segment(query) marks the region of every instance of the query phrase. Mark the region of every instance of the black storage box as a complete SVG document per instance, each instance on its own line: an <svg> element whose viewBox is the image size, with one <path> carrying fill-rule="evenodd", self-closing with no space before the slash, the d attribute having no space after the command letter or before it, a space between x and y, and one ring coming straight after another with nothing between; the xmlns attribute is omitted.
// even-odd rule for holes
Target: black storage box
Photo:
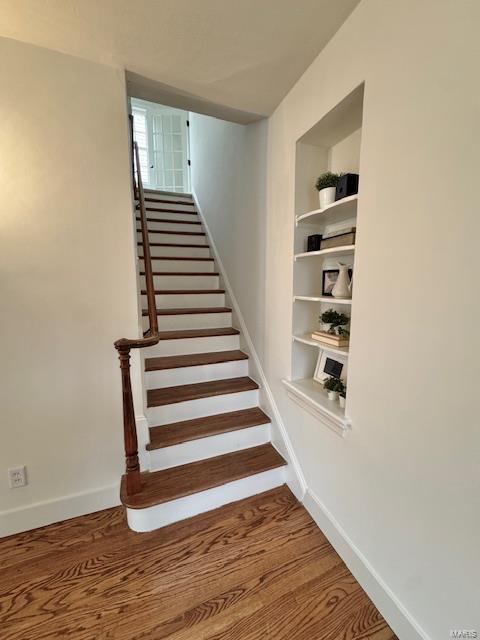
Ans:
<svg viewBox="0 0 480 640"><path fill-rule="evenodd" d="M308 236L307 243L307 250L308 252L312 251L316 251L320 250L320 247L322 239L322 235L316 234Z"/></svg>
<svg viewBox="0 0 480 640"><path fill-rule="evenodd" d="M336 193L335 200L339 200L345 197L353 195L358 193L359 174L354 174L348 173L340 176L336 189Z"/></svg>

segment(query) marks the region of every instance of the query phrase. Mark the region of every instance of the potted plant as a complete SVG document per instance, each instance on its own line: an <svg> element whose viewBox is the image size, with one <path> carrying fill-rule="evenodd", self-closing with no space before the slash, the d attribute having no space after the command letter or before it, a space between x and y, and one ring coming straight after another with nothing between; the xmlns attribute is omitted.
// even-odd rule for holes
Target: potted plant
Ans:
<svg viewBox="0 0 480 640"><path fill-rule="evenodd" d="M343 390L339 392L339 403L341 408L345 408L346 400L346 391L347 389L345 384Z"/></svg>
<svg viewBox="0 0 480 640"><path fill-rule="evenodd" d="M331 308L321 314L320 319L324 326L326 332L333 335L341 335L347 337L349 336L349 331L345 327L350 322L350 318L346 315L338 312Z"/></svg>
<svg viewBox="0 0 480 640"><path fill-rule="evenodd" d="M338 378L333 377L329 377L324 381L323 385L328 394L328 399L332 401L336 400L341 392L343 392L345 386L343 382Z"/></svg>
<svg viewBox="0 0 480 640"><path fill-rule="evenodd" d="M320 210L335 202L336 189L340 176L337 174L330 172L325 172L319 176L316 182L316 187L319 192L319 196Z"/></svg>

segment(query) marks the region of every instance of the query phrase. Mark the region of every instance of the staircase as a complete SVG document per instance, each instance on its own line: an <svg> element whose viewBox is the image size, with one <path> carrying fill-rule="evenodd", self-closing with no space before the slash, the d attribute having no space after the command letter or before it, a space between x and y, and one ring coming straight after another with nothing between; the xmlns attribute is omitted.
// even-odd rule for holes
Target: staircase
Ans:
<svg viewBox="0 0 480 640"><path fill-rule="evenodd" d="M126 476L122 479L121 499L127 510L129 526L136 531L149 531L284 484L286 463L270 442L270 419L259 406L259 384L249 376L249 357L240 348L240 331L232 326L232 310L228 307L204 229L191 196L145 190L145 206L158 328L158 342L141 350L144 357L144 378L150 439L147 448L151 471L140 473L141 488L134 492L128 490ZM146 273L141 230L141 218L138 214L137 221L142 305L145 331L149 329Z"/></svg>

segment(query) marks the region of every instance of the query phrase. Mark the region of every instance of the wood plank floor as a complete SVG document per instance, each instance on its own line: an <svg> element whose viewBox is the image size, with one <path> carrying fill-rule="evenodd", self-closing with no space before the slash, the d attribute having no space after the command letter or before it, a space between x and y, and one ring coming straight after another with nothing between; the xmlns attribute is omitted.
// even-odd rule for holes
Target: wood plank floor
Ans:
<svg viewBox="0 0 480 640"><path fill-rule="evenodd" d="M280 488L151 533L137 534L127 529L122 508L115 508L0 540L0 635L3 640L50 640L60 638L79 640L318 640L396 640L395 636L308 514L286 488Z"/></svg>

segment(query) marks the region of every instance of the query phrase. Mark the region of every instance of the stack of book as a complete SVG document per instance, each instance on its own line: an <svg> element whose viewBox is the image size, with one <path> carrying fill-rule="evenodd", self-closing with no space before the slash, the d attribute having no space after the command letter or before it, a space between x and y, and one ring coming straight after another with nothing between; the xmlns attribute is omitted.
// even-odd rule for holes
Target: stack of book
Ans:
<svg viewBox="0 0 480 640"><path fill-rule="evenodd" d="M340 347L347 347L349 344L349 337L341 335L331 334L327 332L319 331L314 331L311 336L313 340L327 344L331 346Z"/></svg>
<svg viewBox="0 0 480 640"><path fill-rule="evenodd" d="M351 245L355 244L356 228L354 227L347 227L322 236L320 247L321 250L341 246Z"/></svg>

